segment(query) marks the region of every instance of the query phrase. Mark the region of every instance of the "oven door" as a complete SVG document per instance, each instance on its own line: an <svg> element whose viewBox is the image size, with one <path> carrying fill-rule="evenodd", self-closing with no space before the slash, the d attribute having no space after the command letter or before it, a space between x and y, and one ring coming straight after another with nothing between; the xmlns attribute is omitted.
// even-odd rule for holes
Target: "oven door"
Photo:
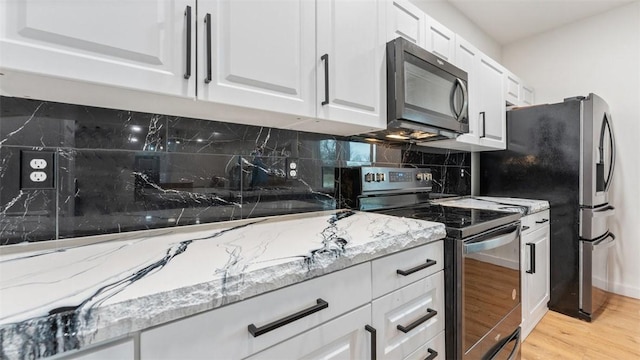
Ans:
<svg viewBox="0 0 640 360"><path fill-rule="evenodd" d="M515 314L515 322L504 320L514 318L514 309L520 309L520 221L476 236L465 241L463 247L463 284L462 288L463 310L463 350L466 358L481 358L492 352L495 352L496 346L513 333L519 325L521 320L521 313ZM500 329L499 333L494 334L491 330ZM503 327L508 323L508 328Z"/></svg>

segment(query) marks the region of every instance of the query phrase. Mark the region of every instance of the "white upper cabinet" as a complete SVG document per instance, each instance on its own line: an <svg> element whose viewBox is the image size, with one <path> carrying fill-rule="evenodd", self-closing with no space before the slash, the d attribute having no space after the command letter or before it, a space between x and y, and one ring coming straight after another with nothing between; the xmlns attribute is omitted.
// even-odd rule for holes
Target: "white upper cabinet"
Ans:
<svg viewBox="0 0 640 360"><path fill-rule="evenodd" d="M377 1L356 1L318 0L316 4L317 14L316 82L317 86L317 117L321 119L352 123L354 127L352 134L386 128L386 117L382 115L383 99L386 99L384 77L386 66L384 54L386 41L384 15ZM330 123L318 120L315 127L306 127L307 130L326 132ZM344 127L345 134L349 134L349 129Z"/></svg>
<svg viewBox="0 0 640 360"><path fill-rule="evenodd" d="M83 82L183 97L195 97L195 59L192 55L195 37L196 0L139 1L83 1L79 0L59 1L22 0L18 1L0 1L1 26L0 31L0 67L8 83L13 72L28 73L62 79L78 80ZM19 93L15 96L23 96L28 94ZM22 84L12 84L18 87Z"/></svg>
<svg viewBox="0 0 640 360"><path fill-rule="evenodd" d="M231 105L281 112L308 117L315 117L315 4L311 1L285 0L276 1L248 0L239 1L218 0L198 2L198 99Z"/></svg>
<svg viewBox="0 0 640 360"><path fill-rule="evenodd" d="M386 41L390 41L398 37L402 37L415 44L426 49L426 42L427 18L425 13L407 0L384 0L381 2L386 8Z"/></svg>
<svg viewBox="0 0 640 360"><path fill-rule="evenodd" d="M503 79L505 71L502 66L484 54L480 54L478 66L477 81L481 86L481 91L475 91L479 94L478 100L477 113L469 113L470 118L476 116L478 119L478 135L481 140L481 144L493 147L497 149L506 149L506 107L504 98Z"/></svg>
<svg viewBox="0 0 640 360"><path fill-rule="evenodd" d="M435 20L427 16L426 26L427 24L426 33L426 49L441 58L452 63L455 52L455 40L456 36L454 32L444 26Z"/></svg>
<svg viewBox="0 0 640 360"><path fill-rule="evenodd" d="M510 72L506 71L504 76L505 82L504 86L505 88L505 100L508 104L513 105L520 105L522 98L522 81L516 76Z"/></svg>
<svg viewBox="0 0 640 360"><path fill-rule="evenodd" d="M503 82L504 69L498 64L460 36L456 36L455 45L455 58L453 63L468 74L468 80L469 102L468 106L469 122L469 133L460 135L456 139L428 142L421 144L426 146L466 151L480 151L505 149L506 145L505 141L506 107L504 99Z"/></svg>
<svg viewBox="0 0 640 360"><path fill-rule="evenodd" d="M533 88L523 84L522 89L522 100L521 105L525 106L529 106L534 104L535 102L535 92Z"/></svg>
<svg viewBox="0 0 640 360"><path fill-rule="evenodd" d="M505 72L504 81L505 99L508 105L521 106L529 106L534 104L534 89L526 84L518 77L514 74L508 71Z"/></svg>

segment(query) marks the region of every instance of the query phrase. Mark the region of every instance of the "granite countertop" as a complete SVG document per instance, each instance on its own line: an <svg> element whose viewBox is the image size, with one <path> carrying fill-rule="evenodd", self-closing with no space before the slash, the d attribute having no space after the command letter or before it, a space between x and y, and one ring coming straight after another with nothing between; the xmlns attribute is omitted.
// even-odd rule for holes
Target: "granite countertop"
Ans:
<svg viewBox="0 0 640 360"><path fill-rule="evenodd" d="M438 201L438 204L445 206L472 208L492 210L497 210L511 212L519 212L524 216L534 214L549 209L549 202L544 200L538 200L514 198L479 196L463 197L465 198L447 199Z"/></svg>
<svg viewBox="0 0 640 360"><path fill-rule="evenodd" d="M340 210L265 218L90 237L55 242L38 251L21 251L19 245L0 248L0 359L9 359L45 357L129 334L140 330L228 304L275 289L335 271L391 253L444 238L444 224L354 211Z"/></svg>

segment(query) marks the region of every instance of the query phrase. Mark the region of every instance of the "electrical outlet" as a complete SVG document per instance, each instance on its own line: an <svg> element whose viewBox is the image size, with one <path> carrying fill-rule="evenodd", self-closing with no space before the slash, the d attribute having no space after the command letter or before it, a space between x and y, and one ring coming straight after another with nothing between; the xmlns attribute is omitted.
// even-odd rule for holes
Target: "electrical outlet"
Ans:
<svg viewBox="0 0 640 360"><path fill-rule="evenodd" d="M55 189L55 175L54 166L55 152L46 150L41 151L23 150L21 153L20 188L28 190L35 189Z"/></svg>
<svg viewBox="0 0 640 360"><path fill-rule="evenodd" d="M45 172L41 171L34 171L30 173L30 180L33 182L38 183L45 182L47 179L47 175Z"/></svg>
<svg viewBox="0 0 640 360"><path fill-rule="evenodd" d="M39 158L33 158L35 159L31 159L29 164L32 169L37 170L44 169L47 167L48 163L45 159Z"/></svg>
<svg viewBox="0 0 640 360"><path fill-rule="evenodd" d="M297 179L299 170L298 167L298 159L289 157L287 158L286 159L286 167L285 169L286 177L293 180Z"/></svg>

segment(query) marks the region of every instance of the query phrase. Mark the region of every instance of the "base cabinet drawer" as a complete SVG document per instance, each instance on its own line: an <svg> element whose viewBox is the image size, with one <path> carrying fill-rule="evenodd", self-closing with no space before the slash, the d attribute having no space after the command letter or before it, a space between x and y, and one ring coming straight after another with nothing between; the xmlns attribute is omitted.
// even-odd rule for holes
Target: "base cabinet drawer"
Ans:
<svg viewBox="0 0 640 360"><path fill-rule="evenodd" d="M247 358L251 360L293 359L372 359L372 337L375 335L364 328L371 323L371 305L366 305L329 322L259 353Z"/></svg>
<svg viewBox="0 0 640 360"><path fill-rule="evenodd" d="M104 360L108 359L119 360L135 360L135 348L133 339L125 339L127 340L117 341L103 345L99 345L95 347L62 357L61 359L68 360Z"/></svg>
<svg viewBox="0 0 640 360"><path fill-rule="evenodd" d="M372 315L373 327L378 330L377 353L379 359L403 359L427 343L433 338L444 330L444 273L441 271L382 297L372 302Z"/></svg>
<svg viewBox="0 0 640 360"><path fill-rule="evenodd" d="M390 255L372 262L373 286L373 298L376 298L423 278L435 273L443 269L444 245L443 239L438 241Z"/></svg>
<svg viewBox="0 0 640 360"><path fill-rule="evenodd" d="M271 292L224 307L158 327L141 333L140 355L142 359L188 359L208 358L235 359L247 357L335 318L369 302L371 298L371 272L369 263L365 263L353 267ZM254 335L249 331L253 324Z"/></svg>
<svg viewBox="0 0 640 360"><path fill-rule="evenodd" d="M445 352L445 334L443 330L442 332L437 335L426 344L422 346L412 353L403 360L443 360L447 359Z"/></svg>
<svg viewBox="0 0 640 360"><path fill-rule="evenodd" d="M545 210L540 212L526 216L521 218L522 230L523 235L530 233L538 229L549 225L550 218L550 214L549 210Z"/></svg>

